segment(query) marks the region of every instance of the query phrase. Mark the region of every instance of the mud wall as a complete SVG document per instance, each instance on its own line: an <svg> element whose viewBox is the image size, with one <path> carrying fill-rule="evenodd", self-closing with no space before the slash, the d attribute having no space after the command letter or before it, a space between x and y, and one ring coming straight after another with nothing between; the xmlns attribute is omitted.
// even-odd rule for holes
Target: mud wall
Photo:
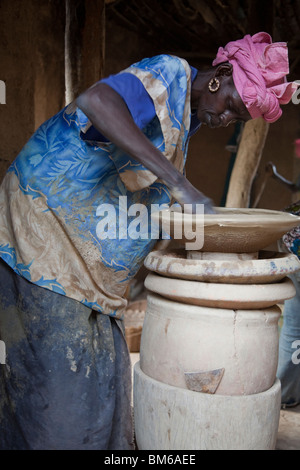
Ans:
<svg viewBox="0 0 300 470"><path fill-rule="evenodd" d="M59 0L44 1L32 0L28 1L16 0L0 0L0 79L4 81L6 86L6 104L0 105L0 173L2 174L4 170L17 154L38 126L49 117L57 112L64 104L64 3Z"/></svg>
<svg viewBox="0 0 300 470"><path fill-rule="evenodd" d="M194 185L213 199L216 205L220 205L223 199L225 186L232 155L226 148L235 133L235 129L233 125L227 128L215 129L210 129L204 126L190 139L188 158L186 168L187 176ZM278 172L288 179L295 181L300 173L300 161L295 160L293 143L300 131L300 107L291 103L283 107L283 114L279 121L271 125L264 150L259 170L260 177L264 172L265 166L270 160L276 165ZM128 31L114 23L106 23L106 42L105 75L116 73L139 59L164 52L168 52L162 44L161 49L153 48L150 42L133 32ZM292 193L283 186L273 179L269 179L258 206L264 208L279 210L289 205L292 199ZM190 64L201 69L201 63L194 60Z"/></svg>
<svg viewBox="0 0 300 470"><path fill-rule="evenodd" d="M6 87L6 104L0 104L0 177L38 126L45 120L60 110L65 105L65 2L60 0L0 0L0 80L4 80ZM234 132L234 127L212 130L204 127L190 140L188 161L186 169L188 177L194 185L213 199L218 206L221 202L231 155L226 147ZM290 104L284 107L284 114L278 122L271 125L263 155L260 172L264 170L266 162L271 161L276 165L279 172L289 179L296 180L300 171L299 162L294 159L293 143L300 129L300 106ZM132 63L144 57L168 51L162 43L160 49L154 48L146 34L142 37L122 27L110 19L105 25L105 50L104 75L118 72ZM288 205L292 198L291 193L277 182L270 179L258 207L280 209ZM201 64L194 61L190 64L201 69Z"/></svg>

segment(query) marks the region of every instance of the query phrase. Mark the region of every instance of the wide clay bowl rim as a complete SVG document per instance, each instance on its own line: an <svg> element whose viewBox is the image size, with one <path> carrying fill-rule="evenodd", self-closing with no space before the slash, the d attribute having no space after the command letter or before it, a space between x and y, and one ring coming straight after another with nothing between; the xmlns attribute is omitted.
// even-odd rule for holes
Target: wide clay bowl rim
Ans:
<svg viewBox="0 0 300 470"><path fill-rule="evenodd" d="M241 209L229 208L216 208L217 214L190 214L186 212L173 211L171 207L165 210L154 212L152 215L154 223L161 225L165 238L165 234L178 241L186 243L185 248L188 250L197 250L213 252L252 253L267 248L277 241L284 235L294 228L300 225L300 217L294 215L286 212L252 208Z"/></svg>
<svg viewBox="0 0 300 470"><path fill-rule="evenodd" d="M300 224L300 217L287 212L267 209L247 208L235 208L215 207L216 213L214 214L204 214L204 226L212 226L216 225L224 227L228 226L233 227L254 227L258 226L262 227L277 226L278 228L287 227L287 231L295 227ZM161 218L166 218L172 222L177 222L178 223L186 221L196 222L202 217L195 214L191 214L184 212L181 213L179 208L175 208L175 210L167 209L155 212L151 215L156 219Z"/></svg>
<svg viewBox="0 0 300 470"><path fill-rule="evenodd" d="M245 284L252 283L268 283L277 282L281 279L300 270L300 261L297 256L291 253L287 253L261 250L258 254L258 259L248 259L242 260L234 259L230 260L214 259L190 259L186 257L186 250L182 249L154 250L148 254L144 261L144 265L148 270L167 277L190 280L198 280L206 282L223 283L241 283Z"/></svg>
<svg viewBox="0 0 300 470"><path fill-rule="evenodd" d="M150 271L145 280L145 286L148 290L168 299L185 304L197 305L207 307L215 307L227 309L239 309L243 310L260 309L271 307L294 297L296 292L293 282L290 278L286 277L282 280L276 283L260 284L231 284L207 282L200 282L196 280L185 280L173 278L166 278Z"/></svg>

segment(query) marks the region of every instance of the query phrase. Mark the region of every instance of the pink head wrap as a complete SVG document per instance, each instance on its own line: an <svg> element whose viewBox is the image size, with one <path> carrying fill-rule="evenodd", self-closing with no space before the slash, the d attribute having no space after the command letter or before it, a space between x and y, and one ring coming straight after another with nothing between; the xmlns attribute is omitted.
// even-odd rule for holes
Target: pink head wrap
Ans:
<svg viewBox="0 0 300 470"><path fill-rule="evenodd" d="M280 118L282 111L280 107L281 104L287 104L299 85L293 82L288 83L286 77L289 72L288 51L286 43L282 42L272 43L272 37L267 33L261 32L252 36L246 35L243 39L231 42L224 47L219 48L216 58L213 62L214 66L227 61L233 65L233 80L237 90L242 100L246 106L252 118L262 117L268 122L273 122Z"/></svg>

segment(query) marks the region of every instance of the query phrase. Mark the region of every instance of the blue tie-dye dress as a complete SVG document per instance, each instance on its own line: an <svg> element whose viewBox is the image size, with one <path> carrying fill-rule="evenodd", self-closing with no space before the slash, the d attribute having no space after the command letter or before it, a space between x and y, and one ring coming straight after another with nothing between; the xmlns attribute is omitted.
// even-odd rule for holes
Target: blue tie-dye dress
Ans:
<svg viewBox="0 0 300 470"><path fill-rule="evenodd" d="M121 318L126 304L124 293L129 282L141 266L145 257L158 241L142 233L138 239L129 236L127 229L133 219L124 219L123 211L134 204L143 204L151 215L151 204L170 203L170 194L166 187L157 177L110 142L102 142L87 140L81 137L93 126L74 102L64 109L41 126L27 143L9 169L0 188L0 256L15 272L33 283L76 300L102 313ZM142 131L182 173L184 168L190 124L190 114L191 69L186 61L170 55L160 55L133 65L124 72L132 74L142 82L154 104L156 115ZM114 207L116 237L110 238L101 235L103 215L103 207ZM148 234L151 225L143 224Z"/></svg>

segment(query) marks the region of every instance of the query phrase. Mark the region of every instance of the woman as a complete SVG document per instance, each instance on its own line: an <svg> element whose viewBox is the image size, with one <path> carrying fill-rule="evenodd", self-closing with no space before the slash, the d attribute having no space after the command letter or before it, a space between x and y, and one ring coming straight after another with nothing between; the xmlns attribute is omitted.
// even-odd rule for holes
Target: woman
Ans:
<svg viewBox="0 0 300 470"><path fill-rule="evenodd" d="M277 375L281 382L281 398L282 408L291 408L300 405L300 272L297 272L290 276L294 284L296 291L295 297L284 302L283 318L283 322L280 335L279 346L279 355ZM300 227L296 227L284 236L280 244L283 251L288 251L300 258ZM284 210L293 214L299 216L300 212L300 200Z"/></svg>
<svg viewBox="0 0 300 470"><path fill-rule="evenodd" d="M170 203L172 198L181 204L204 204L206 212L213 212L212 202L193 186L183 175L189 136L204 123L211 127L226 126L232 122L261 116L272 123L281 116L280 104L289 102L295 87L284 78L288 72L287 46L283 43L273 43L268 33L260 33L231 43L220 49L211 69L204 71L195 70L183 59L167 55L142 60L117 75L101 81L82 94L77 100L41 126L25 146L5 176L0 193L0 231L1 281L0 339L5 342L7 354L0 385L0 449L132 449L130 362L121 322L126 303L124 295L127 286L156 242L148 236L134 237L128 236L126 210L138 203L150 209L152 204ZM106 235L100 217L112 206L118 225L115 238Z"/></svg>

